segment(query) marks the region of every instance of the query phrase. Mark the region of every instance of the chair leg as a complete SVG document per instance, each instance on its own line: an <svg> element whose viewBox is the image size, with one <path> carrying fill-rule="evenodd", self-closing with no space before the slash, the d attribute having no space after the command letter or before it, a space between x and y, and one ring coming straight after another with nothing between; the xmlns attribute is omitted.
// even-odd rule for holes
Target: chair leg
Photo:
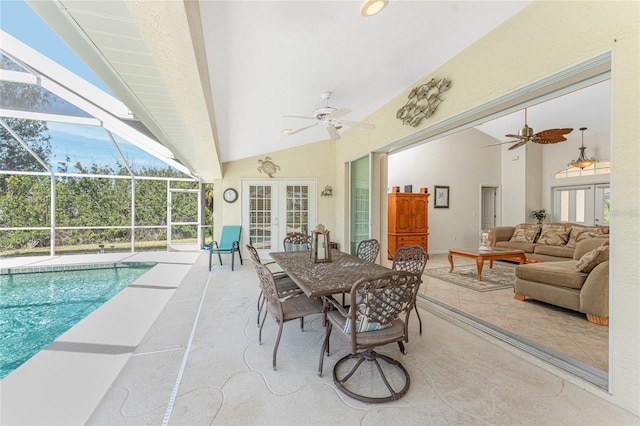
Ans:
<svg viewBox="0 0 640 426"><path fill-rule="evenodd" d="M231 253L232 257L232 261L231 266L233 272L234 270L234 261L235 255L234 257L234 252L232 249Z"/></svg>
<svg viewBox="0 0 640 426"><path fill-rule="evenodd" d="M398 342L399 348L402 354L406 355L406 350L402 342L400 341Z"/></svg>
<svg viewBox="0 0 640 426"><path fill-rule="evenodd" d="M301 331L304 331L304 317L300 317L300 327Z"/></svg>
<svg viewBox="0 0 640 426"><path fill-rule="evenodd" d="M324 357L326 351L326 355L329 356L329 341L331 330L332 325L330 323L326 323L325 328L325 339L322 346L320 356L318 370L318 376L321 377L322 375Z"/></svg>
<svg viewBox="0 0 640 426"><path fill-rule="evenodd" d="M276 370L276 360L277 352L283 328L283 324L282 320L279 324L279 330L277 338L274 346L273 357L273 365L272 363L273 370Z"/></svg>
<svg viewBox="0 0 640 426"><path fill-rule="evenodd" d="M258 311L257 316L257 327L260 327L260 316L264 307L265 299L263 291L261 291L258 299L257 310Z"/></svg>
<svg viewBox="0 0 640 426"><path fill-rule="evenodd" d="M213 270L212 269L212 252L213 251L209 250L209 271Z"/></svg>
<svg viewBox="0 0 640 426"><path fill-rule="evenodd" d="M241 254L241 250L238 250L239 257L240 259L241 265L243 265L243 260Z"/></svg>
<svg viewBox="0 0 640 426"><path fill-rule="evenodd" d="M218 252L219 261L221 266L223 265L220 252Z"/></svg>
<svg viewBox="0 0 640 426"><path fill-rule="evenodd" d="M422 324L420 315L418 310L417 305L414 305L415 311L416 312L419 323L419 334L422 335Z"/></svg>
<svg viewBox="0 0 640 426"><path fill-rule="evenodd" d="M260 324L259 333L259 345L261 345L261 337L262 331L266 318L266 309L262 320Z"/></svg>

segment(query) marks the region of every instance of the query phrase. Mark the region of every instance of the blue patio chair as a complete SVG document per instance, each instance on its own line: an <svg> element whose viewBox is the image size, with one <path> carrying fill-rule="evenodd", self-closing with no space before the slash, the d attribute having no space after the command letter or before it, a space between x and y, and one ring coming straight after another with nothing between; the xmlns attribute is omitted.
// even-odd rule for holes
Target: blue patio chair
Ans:
<svg viewBox="0 0 640 426"><path fill-rule="evenodd" d="M241 226L223 226L220 242L220 245L215 240L209 247L209 272L212 268L212 257L213 253L217 253L220 261L220 265L222 265L221 253L231 254L232 258L231 269L234 270L234 253L238 252L241 264L243 264L239 242L240 242Z"/></svg>

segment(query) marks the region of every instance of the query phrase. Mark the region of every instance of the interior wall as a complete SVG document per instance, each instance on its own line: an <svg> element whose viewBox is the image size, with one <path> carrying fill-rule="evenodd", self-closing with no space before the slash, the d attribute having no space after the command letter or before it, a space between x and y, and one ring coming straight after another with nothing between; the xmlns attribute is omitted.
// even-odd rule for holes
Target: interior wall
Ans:
<svg viewBox="0 0 640 426"><path fill-rule="evenodd" d="M495 139L473 128L399 152L389 155L388 166L388 193L392 186L399 186L403 193L405 185L413 185L413 192L417 193L421 187L427 187L429 193L434 193L434 185L449 186L449 208L434 208L433 196L429 201L429 253L446 253L449 247L472 247L478 244L480 225L480 186L500 186L500 154L498 149L484 148L486 144L495 143Z"/></svg>
<svg viewBox="0 0 640 426"><path fill-rule="evenodd" d="M640 251L640 177L638 173L640 129L640 113L637 95L640 91L639 37L640 29L640 4L636 2L555 2L535 1L526 8L387 103L364 120L376 124L375 132L346 132L337 148L336 163L340 165L369 151L383 150L385 146L484 104L607 52L612 51L612 162L615 171L611 179L613 196L611 236L610 347L610 394L596 390L592 392L636 414L640 414L640 363L640 288L637 284L640 269L636 254ZM403 106L412 87L431 79L448 77L453 83L438 111L418 129L402 125L395 112ZM345 229L344 204L338 202L335 207L337 228ZM343 189L347 184L344 172L339 169L335 185ZM503 187L502 199L507 200L508 196ZM554 31L539 31L550 27Z"/></svg>

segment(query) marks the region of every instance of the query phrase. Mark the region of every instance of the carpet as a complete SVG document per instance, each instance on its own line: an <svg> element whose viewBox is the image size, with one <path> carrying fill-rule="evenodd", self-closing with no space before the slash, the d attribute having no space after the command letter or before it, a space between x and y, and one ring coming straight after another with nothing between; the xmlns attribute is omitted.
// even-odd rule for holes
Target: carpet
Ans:
<svg viewBox="0 0 640 426"><path fill-rule="evenodd" d="M515 279L514 266L504 265L494 262L493 268L489 268L489 262L485 262L482 272L482 281L477 281L477 268L476 264L455 266L453 272L449 273L449 267L442 268L428 269L424 271L425 275L432 277L457 285L481 292L489 291L508 288L512 288Z"/></svg>

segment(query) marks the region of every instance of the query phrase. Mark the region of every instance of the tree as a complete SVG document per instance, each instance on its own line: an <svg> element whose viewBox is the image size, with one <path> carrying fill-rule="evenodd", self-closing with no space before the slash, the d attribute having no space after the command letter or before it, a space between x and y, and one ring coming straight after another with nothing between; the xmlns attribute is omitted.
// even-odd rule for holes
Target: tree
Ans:
<svg viewBox="0 0 640 426"><path fill-rule="evenodd" d="M49 92L39 86L22 83L0 81L0 109L14 109L26 111L44 111L53 101L53 97ZM50 135L48 133L47 123L43 121L14 118L2 118L7 124L43 161L47 162L51 153ZM28 151L20 145L4 126L0 126L0 170L12 170L31 171L42 170L42 168ZM0 55L0 68L13 71L24 71L5 55ZM0 179L0 189L4 189L4 179Z"/></svg>

